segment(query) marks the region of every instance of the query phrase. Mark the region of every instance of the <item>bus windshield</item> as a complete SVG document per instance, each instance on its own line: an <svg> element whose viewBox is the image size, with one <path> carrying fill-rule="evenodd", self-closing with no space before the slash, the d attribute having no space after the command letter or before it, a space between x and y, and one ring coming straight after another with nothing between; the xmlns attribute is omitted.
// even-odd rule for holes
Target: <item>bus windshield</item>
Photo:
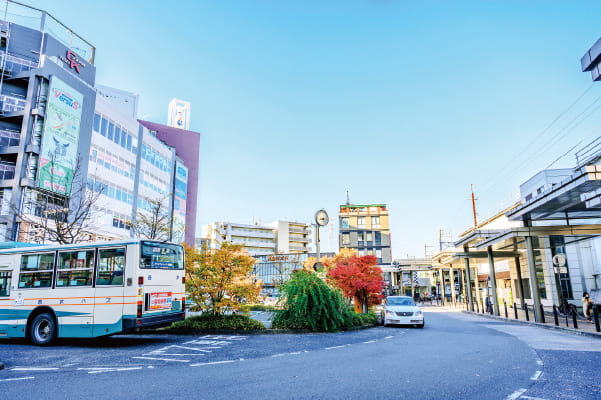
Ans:
<svg viewBox="0 0 601 400"><path fill-rule="evenodd" d="M140 246L141 250L140 261L140 268L145 269L173 269L182 270L184 269L183 256L183 250L182 246L173 244L150 242L143 241Z"/></svg>

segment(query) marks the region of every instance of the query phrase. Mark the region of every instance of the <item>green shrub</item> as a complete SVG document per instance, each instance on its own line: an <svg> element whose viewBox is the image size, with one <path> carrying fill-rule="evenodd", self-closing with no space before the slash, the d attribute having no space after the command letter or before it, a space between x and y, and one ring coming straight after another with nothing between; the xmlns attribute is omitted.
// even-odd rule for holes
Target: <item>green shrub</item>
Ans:
<svg viewBox="0 0 601 400"><path fill-rule="evenodd" d="M176 322L171 325L171 329L186 330L210 330L214 329L235 330L262 330L266 329L262 323L251 318L245 315L236 314L224 315L217 315L205 313L198 316L194 316L181 321Z"/></svg>
<svg viewBox="0 0 601 400"><path fill-rule="evenodd" d="M259 304L254 304L249 306L249 310L252 311L276 311L276 309L275 307L271 305Z"/></svg>
<svg viewBox="0 0 601 400"><path fill-rule="evenodd" d="M372 311L368 311L370 312L366 314L361 313L357 313L353 312L353 326L355 326L376 325L378 321L378 317L376 313Z"/></svg>
<svg viewBox="0 0 601 400"><path fill-rule="evenodd" d="M345 302L341 293L337 290L331 288L321 279L316 275L301 270L294 273L289 281L280 287L280 291L283 295L282 300L282 309L276 311L272 319L272 327L286 329L307 329L320 332L329 331L335 331L355 325L351 309Z"/></svg>

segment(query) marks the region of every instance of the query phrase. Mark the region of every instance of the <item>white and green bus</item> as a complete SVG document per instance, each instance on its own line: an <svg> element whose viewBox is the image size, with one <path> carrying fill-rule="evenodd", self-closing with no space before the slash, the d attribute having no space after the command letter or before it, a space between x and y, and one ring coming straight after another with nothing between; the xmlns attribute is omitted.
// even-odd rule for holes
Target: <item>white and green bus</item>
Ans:
<svg viewBox="0 0 601 400"><path fill-rule="evenodd" d="M134 330L140 328L165 325L185 318L185 282L184 253L182 245L146 240L133 239L121 241L88 243L70 245L43 245L11 248L0 250L0 338L27 338L37 345L48 345L58 337L95 337Z"/></svg>

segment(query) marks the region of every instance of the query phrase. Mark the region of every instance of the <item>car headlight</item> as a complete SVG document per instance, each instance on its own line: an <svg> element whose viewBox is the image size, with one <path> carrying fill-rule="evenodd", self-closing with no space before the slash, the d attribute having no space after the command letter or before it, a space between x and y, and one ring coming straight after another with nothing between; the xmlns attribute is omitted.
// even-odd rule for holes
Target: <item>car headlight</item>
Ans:
<svg viewBox="0 0 601 400"><path fill-rule="evenodd" d="M387 310L386 311L386 316L391 317L395 316L394 312Z"/></svg>
<svg viewBox="0 0 601 400"><path fill-rule="evenodd" d="M422 311L416 311L414 314L414 316L421 316L423 315Z"/></svg>

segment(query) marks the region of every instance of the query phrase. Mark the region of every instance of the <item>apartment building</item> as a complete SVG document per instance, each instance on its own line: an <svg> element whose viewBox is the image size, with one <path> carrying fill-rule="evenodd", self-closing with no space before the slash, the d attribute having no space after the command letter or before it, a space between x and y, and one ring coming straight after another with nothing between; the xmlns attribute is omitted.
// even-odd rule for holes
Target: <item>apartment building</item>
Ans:
<svg viewBox="0 0 601 400"><path fill-rule="evenodd" d="M278 220L265 225L273 228L276 236L276 252L279 254L284 254L288 253L295 254L305 254L311 252L311 226L305 223Z"/></svg>
<svg viewBox="0 0 601 400"><path fill-rule="evenodd" d="M255 224L244 224L229 222L214 222L202 227L202 238L204 238L210 249L219 249L224 242L243 245L245 250L252 256L275 254L276 250L276 236L272 227Z"/></svg>

